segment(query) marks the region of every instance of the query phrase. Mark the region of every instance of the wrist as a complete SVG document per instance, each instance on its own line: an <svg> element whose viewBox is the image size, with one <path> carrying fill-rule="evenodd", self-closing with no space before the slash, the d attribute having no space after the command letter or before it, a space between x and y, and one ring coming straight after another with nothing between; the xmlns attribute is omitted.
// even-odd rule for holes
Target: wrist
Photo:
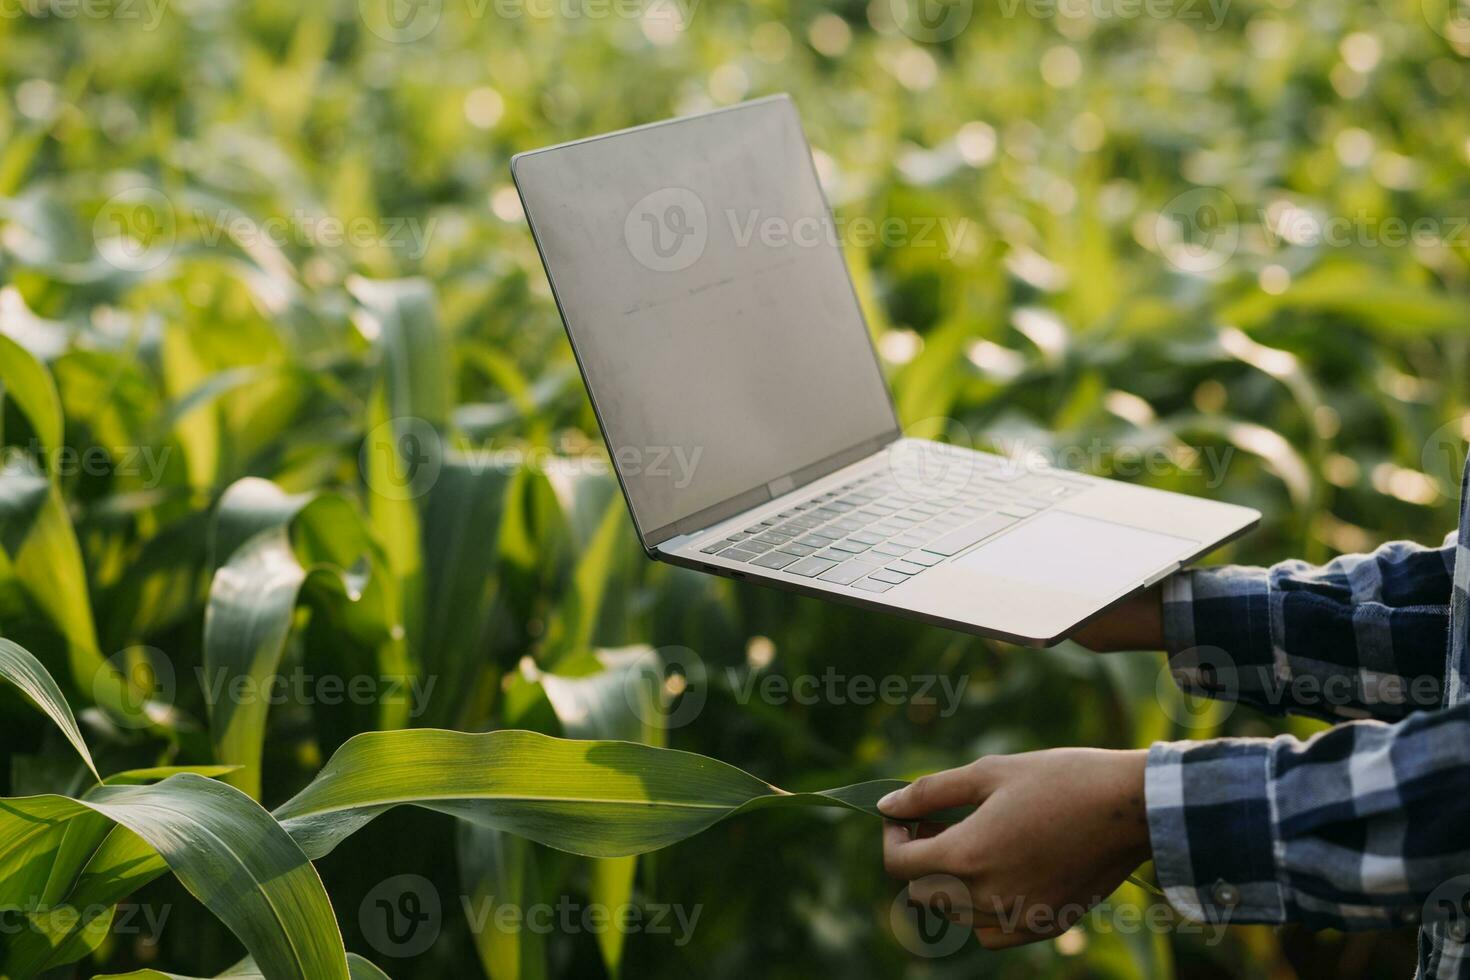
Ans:
<svg viewBox="0 0 1470 980"><path fill-rule="evenodd" d="M1115 820L1119 853L1130 862L1130 867L1135 867L1151 859L1152 854L1146 804L1145 785L1148 749L1120 750L1114 753L1113 806L1110 814Z"/></svg>
<svg viewBox="0 0 1470 980"><path fill-rule="evenodd" d="M1111 652L1127 650L1156 650L1164 647L1163 627L1162 586L1157 584L1115 605L1074 633L1070 639L1096 652Z"/></svg>

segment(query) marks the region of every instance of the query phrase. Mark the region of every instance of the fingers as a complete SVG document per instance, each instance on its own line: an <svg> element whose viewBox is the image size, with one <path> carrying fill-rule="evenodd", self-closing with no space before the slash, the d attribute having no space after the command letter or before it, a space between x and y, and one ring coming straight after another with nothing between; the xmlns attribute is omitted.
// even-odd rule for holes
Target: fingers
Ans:
<svg viewBox="0 0 1470 980"><path fill-rule="evenodd" d="M885 821L883 833L884 867L887 872L895 878L913 880L944 871L950 843L944 833L928 837L914 837L907 825Z"/></svg>
<svg viewBox="0 0 1470 980"><path fill-rule="evenodd" d="M954 875L932 874L910 882L907 888L909 901L947 916L963 913L967 921L973 920L974 900L968 885Z"/></svg>
<svg viewBox="0 0 1470 980"><path fill-rule="evenodd" d="M988 793L988 785L993 763L988 759L983 759L969 765L924 776L881 799L876 806L888 818L902 820L916 820L936 811L966 805L978 805Z"/></svg>

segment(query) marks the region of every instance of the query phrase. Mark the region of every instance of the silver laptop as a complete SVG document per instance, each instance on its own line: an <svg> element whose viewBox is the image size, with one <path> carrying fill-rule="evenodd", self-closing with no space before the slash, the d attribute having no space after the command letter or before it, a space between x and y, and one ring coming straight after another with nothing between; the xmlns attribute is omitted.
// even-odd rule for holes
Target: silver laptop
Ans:
<svg viewBox="0 0 1470 980"><path fill-rule="evenodd" d="M1022 644L1052 644L1113 603L1154 583L1258 522L1256 510L1069 472L1017 466L1005 457L904 437L876 357L795 106L783 95L517 155L511 163L514 179L639 536L651 558Z"/></svg>

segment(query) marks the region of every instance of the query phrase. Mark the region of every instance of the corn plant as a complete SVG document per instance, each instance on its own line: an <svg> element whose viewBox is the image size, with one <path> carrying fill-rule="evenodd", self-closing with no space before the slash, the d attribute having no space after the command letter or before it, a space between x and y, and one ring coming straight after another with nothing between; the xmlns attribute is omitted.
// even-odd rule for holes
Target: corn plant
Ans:
<svg viewBox="0 0 1470 980"><path fill-rule="evenodd" d="M878 857L876 823L851 812L875 785L995 752L1315 728L1219 710L1192 717L1150 653L1097 660L1070 646L1030 652L656 566L639 553L505 168L512 152L783 90L801 107L871 333L908 431L1256 506L1267 520L1217 560L1321 559L1396 536L1438 541L1454 519L1466 397L1466 37L1451 3L1230 3L1204 17L1103 17L1069 4L968 4L970 23L951 37L905 29L899 3L676 4L689 18L504 15L515 4L443 3L432 31L406 38L372 2L243 3L60 5L79 16L0 15L0 627L8 684L0 685L0 973L375 976L895 976L911 964ZM1294 964L1411 960L1407 940L1234 929L1215 946L1185 932L1088 929L997 959L971 950L928 964L937 976L1289 975ZM557 904L611 908L666 903L707 910L687 944L634 930L494 929L469 911ZM406 950L367 928L383 881L411 873L445 900L433 945ZM842 677L926 679L928 696L795 699L791 683ZM554 777L574 788L618 785L630 795L549 808L527 798ZM170 910L147 936L124 925L138 908ZM1429 234L1388 235L1426 218Z"/></svg>

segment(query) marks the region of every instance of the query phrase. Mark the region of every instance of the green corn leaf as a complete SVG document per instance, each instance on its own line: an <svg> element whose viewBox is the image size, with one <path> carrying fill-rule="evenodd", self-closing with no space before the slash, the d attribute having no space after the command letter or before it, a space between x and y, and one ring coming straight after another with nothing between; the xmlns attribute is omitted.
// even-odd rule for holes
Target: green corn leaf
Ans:
<svg viewBox="0 0 1470 980"><path fill-rule="evenodd" d="M32 426L45 458L44 463L49 473L54 465L55 453L63 439L63 418L60 400L50 376L45 367L33 356L8 336L0 335L0 383L3 383L5 396L14 402Z"/></svg>
<svg viewBox="0 0 1470 980"><path fill-rule="evenodd" d="M13 684L54 722L76 750L99 783L101 779L71 709L53 678L33 655L10 640L0 638L0 677Z"/></svg>
<svg viewBox="0 0 1470 980"><path fill-rule="evenodd" d="M35 357L8 337L0 335L0 387L30 423L43 455L42 468L49 482L44 501L36 501L41 489L35 484L36 471L7 465L4 476L23 480L22 485L6 491L5 528L12 575L66 641L71 678L78 689L90 693L109 709L129 717L137 710L127 695L125 680L105 662L100 652L83 559L71 519L55 477L54 462L63 438L63 416L59 395L48 371ZM10 530L19 506L25 513L25 533L21 537Z"/></svg>
<svg viewBox="0 0 1470 980"><path fill-rule="evenodd" d="M310 856L320 857L379 814L398 805L418 805L517 834L561 850L594 857L621 857L652 851L687 838L736 813L776 806L812 806L846 808L877 815L876 800L904 783L896 780L879 780L816 793L787 793L731 765L692 753L620 741L574 741L523 731L471 733L423 729L358 735L340 748L311 783L274 813Z"/></svg>
<svg viewBox="0 0 1470 980"><path fill-rule="evenodd" d="M260 764L270 700L264 696L279 666L301 591L313 577L351 601L360 598L365 583L329 559L352 562L355 551L366 547L365 533L346 502L334 496L289 495L270 482L249 477L231 486L222 497L214 534L215 571L206 608L204 630L204 683L216 756L224 763L240 767L224 778L256 798L260 790ZM311 538L324 553L329 560L308 565L299 557L291 541L292 526L308 524L317 516L332 528Z"/></svg>
<svg viewBox="0 0 1470 980"><path fill-rule="evenodd" d="M424 676L436 678L437 695L427 722L459 725L464 706L474 693L476 680L486 668L484 652L496 591L495 571L499 561L498 540L506 491L514 473L493 465L489 459L448 453L433 485L419 501L419 547L422 558L423 589L418 614L408 619L409 642L418 655Z"/></svg>
<svg viewBox="0 0 1470 980"><path fill-rule="evenodd" d="M470 902L466 913L480 918L470 928L482 967L490 980L546 980L546 936L537 930L496 928L493 923L496 907L501 905L522 909L531 907L542 900L539 888L537 845L531 841L496 828L460 821L457 827L457 853L461 879L465 884Z"/></svg>
<svg viewBox="0 0 1470 980"><path fill-rule="evenodd" d="M348 953L346 959L351 980L389 980L388 975L369 961L356 954ZM97 975L92 980L206 980L149 969L144 969L122 974ZM215 976L214 980L264 980L264 975L253 960L248 959Z"/></svg>
<svg viewBox="0 0 1470 980"><path fill-rule="evenodd" d="M659 657L652 647L640 646L617 650L606 650L563 665L563 670L586 669L584 674L533 673L565 736L580 739L607 739L661 743L665 732L653 721L658 718ZM477 904L492 899L523 908L534 904L536 844L501 830L461 821L459 832L461 874L476 890ZM482 963L492 980L532 980L546 973L544 942L535 933L483 928L474 931ZM630 901L636 873L638 857L590 858L588 889L592 902L614 909ZM598 946L610 976L619 975L624 936L620 929L598 932Z"/></svg>
<svg viewBox="0 0 1470 980"><path fill-rule="evenodd" d="M44 821L93 811L128 829L155 850L188 890L222 919L271 978L343 978L348 975L343 947L330 902L312 864L266 811L244 794L217 781L184 772L149 786L98 786L79 799L55 796L29 797L6 800L6 811ZM5 971L28 975L7 960Z"/></svg>

